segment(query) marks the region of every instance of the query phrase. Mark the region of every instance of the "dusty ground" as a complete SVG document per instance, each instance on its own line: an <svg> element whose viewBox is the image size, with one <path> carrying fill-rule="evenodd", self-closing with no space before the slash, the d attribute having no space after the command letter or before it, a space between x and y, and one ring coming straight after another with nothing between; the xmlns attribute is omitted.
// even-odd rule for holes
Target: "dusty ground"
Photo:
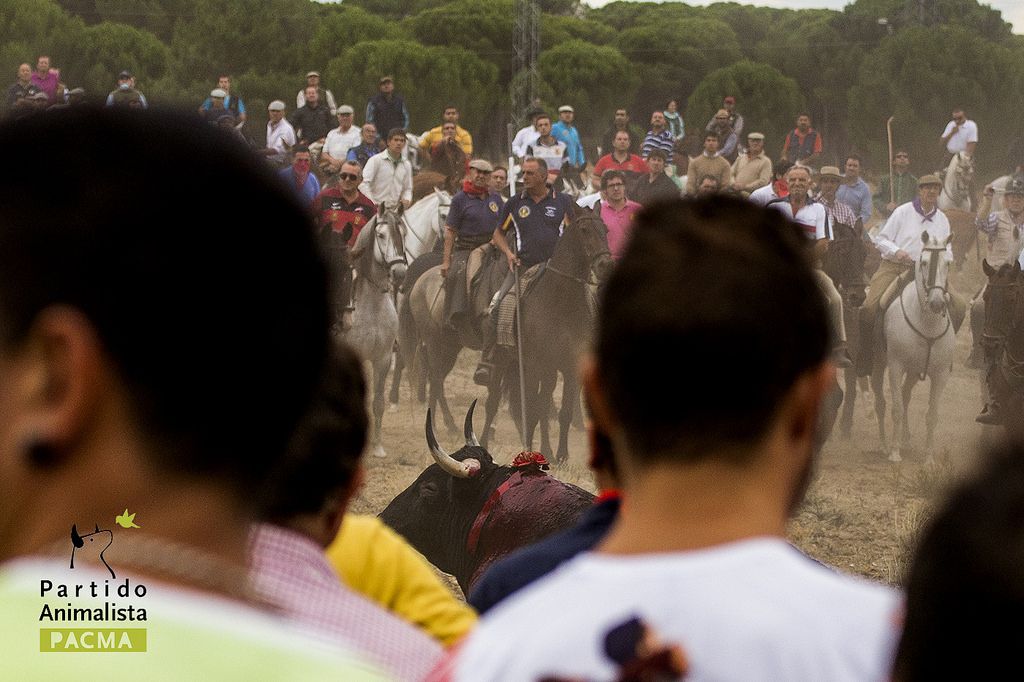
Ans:
<svg viewBox="0 0 1024 682"><path fill-rule="evenodd" d="M943 398L933 451L937 466L924 467L924 416L927 405L927 384L918 384L909 409L913 445L901 464L890 464L880 450L873 402L857 402L851 439L841 440L837 432L822 451L816 476L802 508L791 525L790 539L813 557L843 570L894 584L900 581L917 533L947 486L971 467L982 441L998 435L973 421L981 406L978 373L963 366L970 349L970 338L966 323L958 335L952 376ZM430 460L423 433L425 408L411 399L406 385L398 410L385 414L383 439L388 455L385 459L368 457L368 483L354 504L355 512L376 513L413 480ZM464 351L447 384L448 396L459 423L472 399L485 399L484 391L472 383L471 376L478 354ZM574 429L570 438L570 463L553 472L562 478L592 490L593 486L585 466L585 440L582 432ZM497 436L490 449L496 460L509 459L521 449L505 405L497 418ZM982 275L973 255L962 271L951 276L952 287L968 300L978 289ZM437 433L443 447L451 451L461 445L461 435L447 434L438 420ZM482 429L482 406L477 413L477 429Z"/></svg>

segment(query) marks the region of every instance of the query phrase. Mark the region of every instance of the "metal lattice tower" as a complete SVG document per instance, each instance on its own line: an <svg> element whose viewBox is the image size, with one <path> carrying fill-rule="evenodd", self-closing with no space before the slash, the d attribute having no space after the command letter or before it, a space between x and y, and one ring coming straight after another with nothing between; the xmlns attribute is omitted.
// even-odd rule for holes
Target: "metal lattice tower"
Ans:
<svg viewBox="0 0 1024 682"><path fill-rule="evenodd" d="M511 105L511 121L513 126L518 126L533 102L539 97L539 85L538 62L541 42L540 35L540 9L537 0L515 0L513 36L514 69L510 85Z"/></svg>

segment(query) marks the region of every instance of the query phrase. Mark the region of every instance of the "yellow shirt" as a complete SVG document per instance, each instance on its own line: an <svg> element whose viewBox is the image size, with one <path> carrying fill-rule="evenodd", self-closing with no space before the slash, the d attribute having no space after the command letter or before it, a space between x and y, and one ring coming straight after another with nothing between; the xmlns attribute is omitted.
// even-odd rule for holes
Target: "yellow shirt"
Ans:
<svg viewBox="0 0 1024 682"><path fill-rule="evenodd" d="M436 575L431 565L404 539L373 515L346 514L337 538L326 550L327 559L345 584L425 631L446 646L454 644L472 629L478 619L475 610L455 597Z"/></svg>
<svg viewBox="0 0 1024 682"><path fill-rule="evenodd" d="M455 139L467 156L472 156L473 144L471 134L462 127L457 125L456 130ZM442 139L442 126L437 126L431 130L420 139L420 147L425 153L429 154L432 145Z"/></svg>

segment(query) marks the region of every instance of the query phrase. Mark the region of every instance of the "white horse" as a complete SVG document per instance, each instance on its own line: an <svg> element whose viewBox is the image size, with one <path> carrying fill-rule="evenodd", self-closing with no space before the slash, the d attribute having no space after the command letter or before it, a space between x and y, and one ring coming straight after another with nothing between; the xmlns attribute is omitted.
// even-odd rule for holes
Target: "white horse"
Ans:
<svg viewBox="0 0 1024 682"><path fill-rule="evenodd" d="M400 227L402 210L401 204L396 208L385 208L382 203L377 215L368 222L361 231L350 253L356 274L353 285L354 308L351 327L344 338L372 366L371 383L373 395L372 406L374 425L371 438L373 456L387 456L380 441L385 398L385 383L398 330L398 317L395 301L395 293L404 278L407 266L405 249Z"/></svg>
<svg viewBox="0 0 1024 682"><path fill-rule="evenodd" d="M964 211L971 211L971 201L970 190L975 170L973 158L961 151L954 155L946 169L944 176L944 184L938 200L938 208L944 211L948 209L958 209Z"/></svg>
<svg viewBox="0 0 1024 682"><path fill-rule="evenodd" d="M410 264L419 256L429 252L443 235L443 230L451 205L452 197L445 191L435 188L432 194L426 195L404 212L402 225L407 263Z"/></svg>
<svg viewBox="0 0 1024 682"><path fill-rule="evenodd" d="M884 315L884 331L887 348L887 364L892 403L892 447L887 449L884 419L885 404L883 378L884 366L877 364L872 379L876 400L876 411L883 450L889 450L889 461L901 462L901 447L909 443L910 434L907 422L907 410L914 385L927 376L930 380L930 396L926 422L927 463L933 461L931 450L941 396L950 374L954 348L955 335L948 309L949 295L947 284L949 265L947 247L953 237L940 241L931 237L926 231L921 234L924 246L915 266L915 278L888 307Z"/></svg>

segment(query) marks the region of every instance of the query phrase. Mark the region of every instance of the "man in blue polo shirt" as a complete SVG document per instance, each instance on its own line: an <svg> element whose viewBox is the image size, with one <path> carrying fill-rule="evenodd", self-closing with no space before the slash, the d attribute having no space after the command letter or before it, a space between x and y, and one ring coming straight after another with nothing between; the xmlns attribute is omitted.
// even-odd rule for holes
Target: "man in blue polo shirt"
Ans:
<svg viewBox="0 0 1024 682"><path fill-rule="evenodd" d="M474 374L474 382L484 386L489 385L493 367L496 341L496 312L502 300L514 283L514 269L518 267L524 270L551 258L565 222L573 213L573 202L568 196L546 186L547 168L543 159L527 158L522 165L523 191L509 199L502 211L500 224L493 232L492 242L506 257L510 271L491 303L491 323L484 325L484 340L482 358ZM506 232L514 227L516 249L511 248Z"/></svg>
<svg viewBox="0 0 1024 682"><path fill-rule="evenodd" d="M468 307L468 294L465 269L469 254L474 249L491 241L499 220L502 203L501 197L490 189L490 178L494 168L484 159L475 159L469 163L468 179L464 180L462 189L453 197L444 232L444 254L440 269L442 277L446 277L446 321L454 326L460 316L464 317Z"/></svg>
<svg viewBox="0 0 1024 682"><path fill-rule="evenodd" d="M557 140L566 144L568 155L568 160L580 173L581 179L586 187L586 178L584 174L586 167L586 159L578 130L574 125L574 109L569 105L563 105L558 108L559 121L552 126L551 133Z"/></svg>

